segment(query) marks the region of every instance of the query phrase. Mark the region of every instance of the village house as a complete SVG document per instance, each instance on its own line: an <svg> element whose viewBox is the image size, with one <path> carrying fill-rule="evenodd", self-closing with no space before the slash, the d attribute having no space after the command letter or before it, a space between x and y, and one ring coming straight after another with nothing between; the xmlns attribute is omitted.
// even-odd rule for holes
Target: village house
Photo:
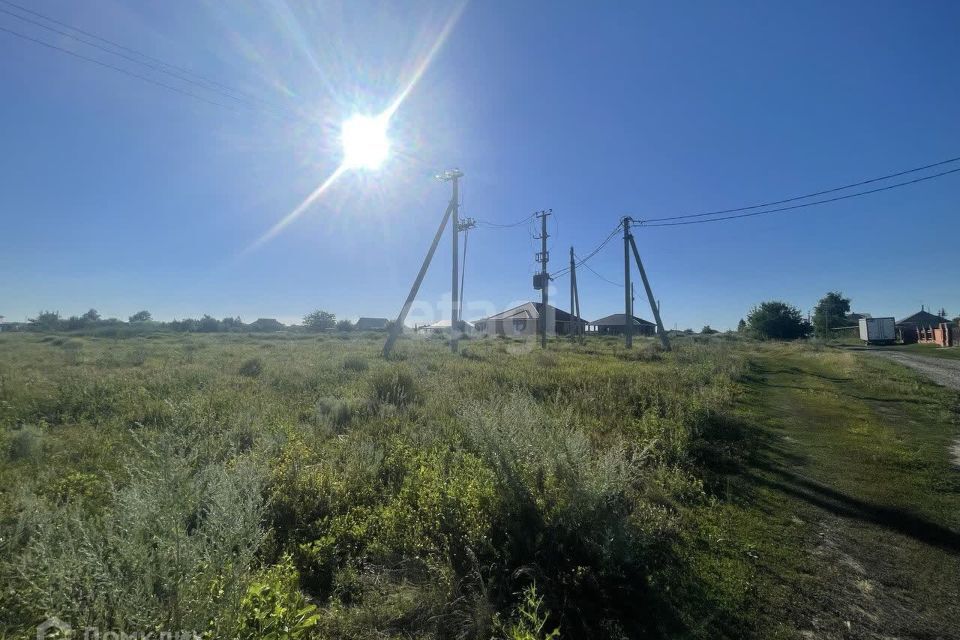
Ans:
<svg viewBox="0 0 960 640"><path fill-rule="evenodd" d="M448 334L450 329L451 323L449 319L443 319L428 325L422 325L415 327L415 332L419 334ZM475 332L474 325L470 322L460 320L460 332L466 335L470 335Z"/></svg>
<svg viewBox="0 0 960 640"><path fill-rule="evenodd" d="M489 335L512 336L538 336L539 321L543 305L536 302L527 302L518 306L474 322L474 327L478 333ZM568 335L579 325L581 331L585 330L587 322L567 312L548 304L546 308L546 335Z"/></svg>
<svg viewBox="0 0 960 640"><path fill-rule="evenodd" d="M898 341L905 344L917 342L926 343L935 343L935 329L941 328L941 325L950 325L949 321L944 317L929 312L922 306L920 311L896 322L896 330Z"/></svg>
<svg viewBox="0 0 960 640"><path fill-rule="evenodd" d="M600 335L622 335L625 330L626 321L625 323L626 314L618 313L601 318L590 323L587 329L588 333L594 333ZM640 336L653 336L656 332L656 324L646 320L632 315L633 323L633 334Z"/></svg>
<svg viewBox="0 0 960 640"><path fill-rule="evenodd" d="M361 317L357 320L356 327L357 329L363 331L375 331L386 330L388 325L388 320L385 318Z"/></svg>

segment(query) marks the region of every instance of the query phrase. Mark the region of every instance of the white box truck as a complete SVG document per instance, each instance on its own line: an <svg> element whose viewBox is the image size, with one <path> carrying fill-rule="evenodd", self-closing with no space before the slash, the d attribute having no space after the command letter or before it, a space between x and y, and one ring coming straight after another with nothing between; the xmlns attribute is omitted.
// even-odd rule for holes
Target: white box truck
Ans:
<svg viewBox="0 0 960 640"><path fill-rule="evenodd" d="M895 319L892 317L880 317L876 318L861 318L859 321L859 336L867 345L878 344L892 344L896 341Z"/></svg>

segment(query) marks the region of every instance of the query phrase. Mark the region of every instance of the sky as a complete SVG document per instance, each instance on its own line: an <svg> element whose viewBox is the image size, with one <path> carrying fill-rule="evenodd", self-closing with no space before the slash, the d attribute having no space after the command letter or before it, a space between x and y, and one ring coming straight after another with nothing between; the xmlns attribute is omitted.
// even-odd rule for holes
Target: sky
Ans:
<svg viewBox="0 0 960 640"><path fill-rule="evenodd" d="M76 34L1 2L0 27L117 67L111 69L0 30L0 315L17 322L49 308L69 317L93 308L120 319L145 308L159 320L210 315L295 322L317 307L343 318L397 315L450 198L450 185L433 177L446 168L463 170L461 215L504 225L549 208L550 271L568 266L570 246L585 256L627 216L640 219L732 208L813 192L960 156L960 2L923 2L469 2L175 2L16 0L24 7L124 46L125 56L154 64L149 68L16 18L11 13ZM957 251L960 236L959 173L903 188L815 207L724 222L634 230L636 240L667 328L732 328L758 302L779 298L808 312L827 291L842 290L856 311L903 317L925 306L960 316ZM463 315L470 320L540 296L531 285L539 245L529 224L505 229L479 227L468 234ZM388 127L392 153L378 170L344 170L300 215L265 241L264 236L341 166L340 124L354 114L378 115L401 97ZM623 242L616 238L591 260L577 271L582 314L588 320L623 311ZM449 317L451 251L449 234L442 241L418 295L411 323ZM569 307L569 280L553 281L550 300ZM172 76L156 59L203 77L192 85ZM636 315L651 316L638 281ZM227 96L210 90L210 80L235 92Z"/></svg>

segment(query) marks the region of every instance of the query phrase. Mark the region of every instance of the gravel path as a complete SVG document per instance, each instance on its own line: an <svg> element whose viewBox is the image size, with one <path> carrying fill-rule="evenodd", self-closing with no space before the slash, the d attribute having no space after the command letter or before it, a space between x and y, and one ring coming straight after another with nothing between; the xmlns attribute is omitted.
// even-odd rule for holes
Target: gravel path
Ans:
<svg viewBox="0 0 960 640"><path fill-rule="evenodd" d="M943 386L960 391L960 360L950 360L897 351L878 349L867 349L870 353L894 360L918 371Z"/></svg>
<svg viewBox="0 0 960 640"><path fill-rule="evenodd" d="M903 352L880 349L865 349L873 354L896 361L921 373L940 385L960 391L960 360L950 360L919 355ZM955 465L960 468L960 437L949 447Z"/></svg>

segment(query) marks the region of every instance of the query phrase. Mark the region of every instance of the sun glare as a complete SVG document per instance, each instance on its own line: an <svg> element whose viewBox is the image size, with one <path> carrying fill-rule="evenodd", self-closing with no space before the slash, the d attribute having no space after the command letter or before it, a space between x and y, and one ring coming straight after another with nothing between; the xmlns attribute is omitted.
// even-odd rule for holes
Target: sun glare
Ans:
<svg viewBox="0 0 960 640"><path fill-rule="evenodd" d="M387 157L389 150L389 142L386 131L387 127L387 119L382 116L374 117L356 114L342 124L341 134L344 156L344 164L351 168L377 169Z"/></svg>

